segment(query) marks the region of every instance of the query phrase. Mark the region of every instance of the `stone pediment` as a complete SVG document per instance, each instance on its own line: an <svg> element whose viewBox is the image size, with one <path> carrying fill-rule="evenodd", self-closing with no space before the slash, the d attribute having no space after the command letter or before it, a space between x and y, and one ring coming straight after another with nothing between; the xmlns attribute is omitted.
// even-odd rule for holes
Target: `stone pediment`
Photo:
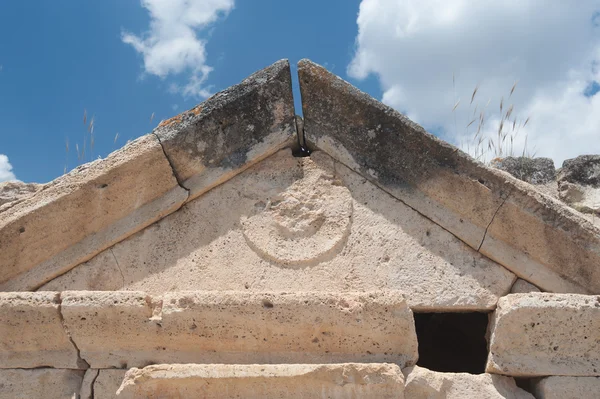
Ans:
<svg viewBox="0 0 600 399"><path fill-rule="evenodd" d="M302 60L298 67L304 119L295 118L289 63L278 62L174 118L164 121L153 131L103 159L82 166L16 200L0 205L0 288L0 334L0 382L30 378L60 379L89 392L103 384L120 397L145 397L162 385L172 397L184 384L190 392L203 392L207 384L231 384L240 395L256 383L255 395L279 397L271 392L330 392L332 396L358 392L365 396L398 397L394 392L424 392L434 383L445 384L448 397L480 397L480 392L520 393L517 397L527 397L508 376L574 375L584 379L600 375L597 358L579 359L597 347L572 344L558 325L572 323L591 345L599 339L596 324L571 319L583 309L587 320L598 320L597 296L577 294L600 294L600 231L576 212L504 172L490 169L310 61ZM504 376L444 375L416 366L419 326L413 313L493 312L486 371ZM552 330L534 334L525 347L513 339L529 334L530 320L539 325L538 315ZM512 292L541 290L548 293L508 295ZM555 381L550 379L537 388L544 389ZM17 383L14 393L26 389Z"/></svg>
<svg viewBox="0 0 600 399"><path fill-rule="evenodd" d="M411 236L414 242L379 243L377 235L362 238L359 244L352 242L350 248L364 247L365 270L372 270L375 253L398 269L424 263L406 260L422 251L453 267L434 278L436 281L469 274L464 264L485 265L488 282L477 286L496 296L508 291L504 272L497 272L498 265L549 292L600 293L600 232L567 207L543 195L505 173L485 167L456 148L437 139L399 113L383 105L312 62L304 60L299 63L299 78L303 101L304 126L299 136L315 152L309 160L294 159L290 152L266 159L297 142L289 64L281 60L190 110L160 124L156 130L103 159L85 165L43 187L29 197L3 205L0 222L0 290L36 290L53 279L84 263L107 264L105 251L110 250L118 262L118 254L145 251L139 245L126 251L120 249L187 213L189 221L177 221L169 236L186 235L185 229L199 229L205 240L188 245L201 247L211 242L206 224L221 232L227 222L241 231L244 238L225 253L214 247L213 260L226 255L230 264L247 260L246 249L251 250L266 262L288 264L287 270L298 270L304 264L337 263L349 251L346 244L359 236L350 232L364 202L359 193L369 191L372 224L389 225L390 237ZM179 258L161 259L182 249L174 249L147 261L148 268L171 268ZM439 231L440 237L422 236L413 229L419 223L428 234ZM234 181L235 176L265 160L266 164ZM123 259L125 281L134 266ZM211 190L216 187L228 198L219 201ZM162 237L151 246L164 248L169 238ZM219 204L232 213L217 219ZM173 215L140 234L135 234L169 215ZM267 211L250 216L257 209L263 203ZM252 192L253 206L242 204ZM345 263L357 262L358 252L348 258ZM207 193L212 193L197 204L192 202ZM366 179L370 184L357 185L359 179ZM236 203L231 192L241 192ZM275 228L270 220L283 221ZM458 289L456 303L463 300ZM451 240L453 247L441 248ZM375 203L387 203L378 210ZM265 187L262 197L259 187Z"/></svg>

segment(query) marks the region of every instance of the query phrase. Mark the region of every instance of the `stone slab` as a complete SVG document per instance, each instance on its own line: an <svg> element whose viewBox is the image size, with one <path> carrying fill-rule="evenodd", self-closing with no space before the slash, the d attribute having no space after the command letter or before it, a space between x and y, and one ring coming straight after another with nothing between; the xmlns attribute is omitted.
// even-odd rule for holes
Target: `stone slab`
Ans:
<svg viewBox="0 0 600 399"><path fill-rule="evenodd" d="M403 370L406 380L404 395L408 399L502 399L506 398L517 399L536 399L531 394L518 387L513 378L489 374L449 373L435 372L422 367L414 366Z"/></svg>
<svg viewBox="0 0 600 399"><path fill-rule="evenodd" d="M568 294L531 293L529 294L512 294L500 299L490 323L489 353L486 372L522 377L555 375L578 376L600 376L600 296Z"/></svg>
<svg viewBox="0 0 600 399"><path fill-rule="evenodd" d="M417 341L412 313L402 295L396 292L328 294L319 292L281 293L220 292L172 292L160 297L152 297L140 292L64 292L63 296L62 311L66 325L80 350L80 356L94 368L116 368L139 367L157 363L276 363L393 362L403 365L415 364L417 356Z"/></svg>
<svg viewBox="0 0 600 399"><path fill-rule="evenodd" d="M587 293L600 293L600 269L594 266L600 264L600 230L567 206L538 192L528 184L520 181L507 173L486 167L458 149L438 139L399 113L375 100L311 61L303 60L298 63L300 87L303 101L304 133L308 145L322 150L445 229L473 248L547 291Z"/></svg>
<svg viewBox="0 0 600 399"><path fill-rule="evenodd" d="M42 287L46 290L136 290L156 294L180 290L319 291L372 291L383 289L411 292L406 300L414 311L493 310L499 297L508 293L516 277L511 272L480 254L443 229L321 151L314 152L310 158L294 158L288 148L277 153L202 196L186 204L183 208Z"/></svg>
<svg viewBox="0 0 600 399"><path fill-rule="evenodd" d="M82 370L54 369L50 368L28 369L0 369L0 399L73 399L78 397L84 373Z"/></svg>
<svg viewBox="0 0 600 399"><path fill-rule="evenodd" d="M44 283L92 257L108 247L147 226L178 208L187 199L187 192L178 185L172 170L156 137L151 134L135 140L106 158L83 165L50 183L12 207L3 211L0 225L0 291L19 291L36 289Z"/></svg>
<svg viewBox="0 0 600 399"><path fill-rule="evenodd" d="M238 84L216 94L194 108L169 120L162 122L154 132L160 140L183 186L190 190L190 198L195 198L239 173L246 168L294 142L295 138L295 117L289 61L281 60L268 67L255 73Z"/></svg>
<svg viewBox="0 0 600 399"><path fill-rule="evenodd" d="M117 394L117 398L129 399L146 398L156 395L163 397L220 399L233 398L261 399L266 398L390 398L403 399L403 376L398 366L394 364L349 364L339 364L243 365L157 365L128 371L124 381Z"/></svg>
<svg viewBox="0 0 600 399"><path fill-rule="evenodd" d="M45 292L27 293L14 293L0 293L0 368L6 369L15 368L25 368L48 367L77 369L85 366L78 362L77 350L71 342L62 324L60 312L60 299L58 293Z"/></svg>
<svg viewBox="0 0 600 399"><path fill-rule="evenodd" d="M532 381L533 392L537 399L597 399L600 395L600 377L578 377L556 376L552 376Z"/></svg>

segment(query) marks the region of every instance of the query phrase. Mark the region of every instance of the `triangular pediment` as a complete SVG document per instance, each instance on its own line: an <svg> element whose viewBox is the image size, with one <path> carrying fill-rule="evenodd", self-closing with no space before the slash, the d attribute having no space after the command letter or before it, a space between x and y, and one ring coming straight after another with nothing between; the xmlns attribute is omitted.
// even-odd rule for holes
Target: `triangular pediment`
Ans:
<svg viewBox="0 0 600 399"><path fill-rule="evenodd" d="M452 146L425 132L421 127L308 60L299 62L299 78L303 104L303 128L297 133L288 61L278 62L191 109L159 125L157 129L106 158L81 167L47 185L28 198L2 207L0 227L2 281L0 290L35 290L84 262L93 263L108 256L118 259L118 247L159 227L165 217L175 218L196 206L195 199L206 204L186 222L180 219L171 233L144 252L140 243L130 251L163 271L175 265L179 259L145 258L169 242L183 246L174 252L193 251L214 241L192 244L187 250L183 241L172 237L193 235L194 229L224 231L234 222L229 214L214 220L220 205L229 202L213 199L212 206L205 203L220 190L260 192L267 183L246 181L237 175L254 166L260 169L273 162L268 169L275 180L296 171L287 188L303 185L303 194L289 192L286 199L298 201L298 207L288 209L293 226L278 226L283 238L274 238L269 224L281 217L274 214L253 217L248 228L237 221L245 239L234 245L239 254L224 246L213 248L211 262L232 264L247 258L242 248L260 255L262 262L289 263L288 270L301 270L304 256L316 264L334 263L357 264L362 255L365 273L393 256L383 254L385 245L376 242L376 235L360 244L380 249L379 263L373 261L375 252L353 253L345 258L347 241L354 239L350 227L329 219L329 215L350 215L347 206L365 206L354 197L361 195L351 179L329 194L320 193L322 186L309 184L310 169L327 159L354 179L365 178L372 190L372 201L391 201L389 205L372 213L383 215L381 227L388 224L398 238L420 224L445 236L437 240L417 238L422 232L412 234L414 243L394 246L394 251L402 250L404 261L428 250L451 266L460 268L477 258L490 264L489 280L513 274L552 292L600 292L600 236L597 229L563 205L543 195L505 173L489 169ZM296 146L298 141L314 151L310 159L293 158L290 151L274 156L278 151ZM356 285L349 270L347 288L362 289L362 285L385 286L386 280L358 278ZM322 214L301 213L318 198L329 196L337 201L319 203ZM231 203L224 209L240 218L246 217L245 203ZM493 292L487 302L491 303L508 288L482 285ZM438 279L451 279L452 271L420 285L433 285ZM393 219L411 213L419 222ZM439 242L454 242L443 255ZM493 274L498 264L511 272ZM412 266L406 261L396 264L398 270ZM282 280L303 281L298 276L289 275ZM268 196L255 202L272 204ZM416 268L424 267L419 261L412 261ZM271 253L285 250L286 256ZM455 275L466 276L462 268ZM135 281L153 278L137 276ZM319 278L330 279L325 271ZM464 299L457 293L456 304Z"/></svg>
<svg viewBox="0 0 600 399"><path fill-rule="evenodd" d="M511 272L480 254L440 227L323 152L315 150L310 158L295 158L289 149L284 149L196 199L184 205L181 209L41 287L45 291L92 290L114 291L125 290L162 294L170 291L213 290L298 292L303 291L343 292L389 290L412 293L407 299L411 308L422 311L465 310L492 310L498 298L508 293L516 278Z"/></svg>
<svg viewBox="0 0 600 399"><path fill-rule="evenodd" d="M161 125L104 159L89 163L0 207L0 292L0 330L0 387L8 387L8 396L97 397L263 397L420 397L434 391L442 397L480 397L487 395L530 397L511 377L545 377L529 381L537 389L597 392L600 294L600 231L574 211L503 172L490 169L314 63L303 59L298 68L304 118L295 117L289 63L283 59Z"/></svg>

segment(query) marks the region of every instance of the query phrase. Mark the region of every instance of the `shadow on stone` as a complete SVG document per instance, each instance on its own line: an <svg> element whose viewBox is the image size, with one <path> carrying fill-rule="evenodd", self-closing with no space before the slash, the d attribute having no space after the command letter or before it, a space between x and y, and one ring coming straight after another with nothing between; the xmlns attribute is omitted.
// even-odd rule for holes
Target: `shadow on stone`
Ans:
<svg viewBox="0 0 600 399"><path fill-rule="evenodd" d="M437 372L465 372L475 374L485 373L485 365L487 357L487 343L485 337L488 321L488 315L484 313L477 313L415 313L414 315L419 347L419 358L417 365Z"/></svg>

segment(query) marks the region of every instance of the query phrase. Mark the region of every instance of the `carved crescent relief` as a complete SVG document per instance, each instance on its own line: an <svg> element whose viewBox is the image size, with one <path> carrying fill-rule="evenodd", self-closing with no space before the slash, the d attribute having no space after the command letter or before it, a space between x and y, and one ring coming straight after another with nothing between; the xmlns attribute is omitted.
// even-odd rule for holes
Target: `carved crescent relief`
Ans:
<svg viewBox="0 0 600 399"><path fill-rule="evenodd" d="M349 190L330 174L311 163L307 163L304 170L304 177L294 183L284 191L274 197L255 203L256 210L254 214L242 219L243 234L250 247L262 257L274 261L288 265L300 265L320 262L338 253L344 245L350 230L352 211L352 200Z"/></svg>

